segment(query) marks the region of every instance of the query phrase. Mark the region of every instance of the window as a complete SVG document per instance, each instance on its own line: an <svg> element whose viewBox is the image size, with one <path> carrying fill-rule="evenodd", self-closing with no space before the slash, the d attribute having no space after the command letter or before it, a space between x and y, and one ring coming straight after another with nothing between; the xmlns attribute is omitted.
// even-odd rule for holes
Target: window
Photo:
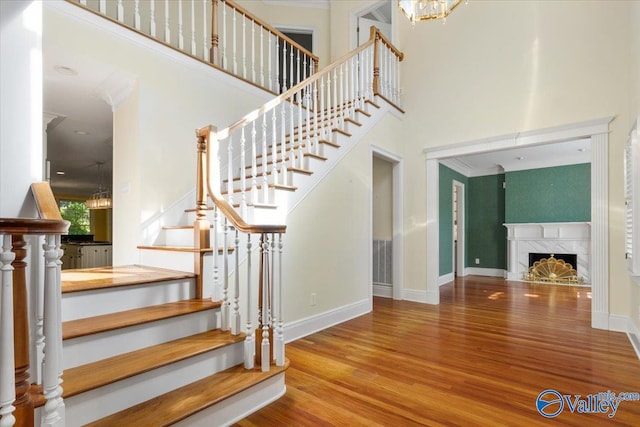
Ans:
<svg viewBox="0 0 640 427"><path fill-rule="evenodd" d="M60 211L63 218L71 223L69 230L69 235L80 235L91 234L90 217L90 212L83 201L61 200L59 204Z"/></svg>

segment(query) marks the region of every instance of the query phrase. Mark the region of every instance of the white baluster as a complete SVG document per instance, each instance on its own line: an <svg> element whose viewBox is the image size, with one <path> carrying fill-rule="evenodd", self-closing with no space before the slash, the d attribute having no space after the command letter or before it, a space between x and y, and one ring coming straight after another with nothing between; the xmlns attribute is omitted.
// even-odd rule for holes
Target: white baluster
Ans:
<svg viewBox="0 0 640 427"><path fill-rule="evenodd" d="M107 10L106 9L106 0L100 0L99 5L99 12L103 14L106 14ZM84 3L85 5L87 4L85 3Z"/></svg>
<svg viewBox="0 0 640 427"><path fill-rule="evenodd" d="M266 204L269 200L268 193L269 193L268 176L268 160L267 127L267 112L263 113L262 130L262 161L263 165L262 170L262 202ZM270 168L273 169L273 164Z"/></svg>
<svg viewBox="0 0 640 427"><path fill-rule="evenodd" d="M11 251L12 245L11 235L0 235L2 239L2 245L0 255L0 365L0 427L9 427L15 424L15 418L13 414L15 409L13 405L15 398L15 370L14 347L14 323L13 296L13 268L11 264L15 258L15 254Z"/></svg>
<svg viewBox="0 0 640 427"><path fill-rule="evenodd" d="M212 232L213 236L212 243L213 252L212 250L213 274L213 288L211 298L212 301L215 301L219 299L221 294L221 288L219 266L219 234L218 236L219 228L219 214L217 206L214 205L213 210L213 223Z"/></svg>
<svg viewBox="0 0 640 427"><path fill-rule="evenodd" d="M272 165L271 169L272 177L272 181L275 185L279 183L278 165L277 152L277 131L276 127L277 125L276 108L274 107L272 111L271 133L272 137Z"/></svg>
<svg viewBox="0 0 640 427"><path fill-rule="evenodd" d="M64 253L61 247L61 235L53 235L54 243L57 254L55 273L56 277L55 281L56 285L57 307L57 319L56 323L58 328L56 338L58 361L58 375L59 393L57 399L57 406L61 419L59 426L61 427L65 426L65 421L66 417L65 412L66 411L63 396L63 389L61 385L63 381L63 372L64 368L63 357L62 322L62 279L61 275L62 267L62 257Z"/></svg>
<svg viewBox="0 0 640 427"><path fill-rule="evenodd" d="M269 371L270 363L269 323L269 310L268 306L269 296L269 281L270 277L269 270L269 257L270 245L267 239L267 234L262 234L262 277L261 283L262 287L262 299L261 322L262 329L261 352L261 370L265 372Z"/></svg>
<svg viewBox="0 0 640 427"><path fill-rule="evenodd" d="M333 102L331 111L332 115L332 128L337 126L337 122L339 102L338 91L339 85L337 68L334 68L333 73L333 99L332 97Z"/></svg>
<svg viewBox="0 0 640 427"><path fill-rule="evenodd" d="M123 0L118 0L117 7L117 20L122 23L124 20L124 9Z"/></svg>
<svg viewBox="0 0 640 427"><path fill-rule="evenodd" d="M59 248L59 242L54 235L46 235L44 244L45 274L44 328L45 339L43 371L43 394L47 400L42 415L41 426L64 426L64 404L62 400L62 391L60 374L61 368L61 343L62 339L61 332L61 297L60 266L59 262L61 255Z"/></svg>
<svg viewBox="0 0 640 427"><path fill-rule="evenodd" d="M256 133L256 120L252 121L251 139L251 156L252 160L251 177L251 202L254 206L258 201L257 174L257 156ZM262 161L262 165L263 169L267 167L266 160L263 155Z"/></svg>
<svg viewBox="0 0 640 427"><path fill-rule="evenodd" d="M281 167L280 173L281 177L281 183L284 185L288 185L288 179L286 159L287 154L286 139L286 104L281 104Z"/></svg>
<svg viewBox="0 0 640 427"><path fill-rule="evenodd" d="M252 283L251 254L252 245L251 242L251 235L247 233L247 289L246 336L244 346L244 365L245 369L253 369L254 367L255 346L254 339L254 332L252 328L252 315L253 311L252 298Z"/></svg>
<svg viewBox="0 0 640 427"><path fill-rule="evenodd" d="M150 34L152 37L156 37L156 30L155 9L155 0L150 0Z"/></svg>
<svg viewBox="0 0 640 427"><path fill-rule="evenodd" d="M219 36L222 40L222 65L223 69L227 69L227 48L226 50L227 42L227 31L226 33L227 12L226 1L221 3L222 17L222 32Z"/></svg>
<svg viewBox="0 0 640 427"><path fill-rule="evenodd" d="M261 25L260 28L260 84L263 88L266 87L265 84L264 59L264 29Z"/></svg>
<svg viewBox="0 0 640 427"><path fill-rule="evenodd" d="M223 221L223 263L222 291L221 312L221 322L220 329L227 332L230 328L229 310L230 306L228 291L229 270L228 259L229 254L228 247L228 224L226 216Z"/></svg>
<svg viewBox="0 0 640 427"><path fill-rule="evenodd" d="M289 61L289 65L290 69L289 70L289 88L291 88L295 85L294 80L294 46L290 44L289 57L290 55Z"/></svg>
<svg viewBox="0 0 640 427"><path fill-rule="evenodd" d="M169 4L169 0L165 0L165 15L164 36L164 42L170 44L171 42L170 19Z"/></svg>
<svg viewBox="0 0 640 427"><path fill-rule="evenodd" d="M240 148L241 152L240 155L241 159L240 164L241 195L241 200L240 205L241 215L243 218L247 218L247 204L246 195L247 191L246 174L246 147L245 128L243 125L241 132L241 143Z"/></svg>
<svg viewBox="0 0 640 427"><path fill-rule="evenodd" d="M278 234L278 270L277 281L278 291L277 295L278 317L278 324L273 326L276 328L275 340L276 342L275 357L277 366L284 366L285 362L285 342L283 334L283 273L282 259L283 255L283 238L282 234Z"/></svg>
<svg viewBox="0 0 640 427"><path fill-rule="evenodd" d="M340 89L339 93L340 95L340 106L341 110L338 116L339 126L343 126L344 121L345 107L346 107L345 102L345 84L344 67L344 63L341 63L339 69Z"/></svg>
<svg viewBox="0 0 640 427"><path fill-rule="evenodd" d="M233 74L237 75L237 19L237 13L235 9L232 9L232 30L233 34L232 41L232 46L233 66Z"/></svg>
<svg viewBox="0 0 640 427"><path fill-rule="evenodd" d="M203 14L202 12L203 44L203 59L207 62L211 62L210 53L210 46L211 48L210 40L211 40L209 35L207 18L209 15L207 12L207 8L208 0L202 0L202 8Z"/></svg>
<svg viewBox="0 0 640 427"><path fill-rule="evenodd" d="M80 4L84 5L82 6L87 6L87 0L80 0Z"/></svg>
<svg viewBox="0 0 640 427"><path fill-rule="evenodd" d="M325 115L325 90L324 75L320 75L320 103L319 107L320 125L322 132L322 139L327 139L328 138L326 130Z"/></svg>
<svg viewBox="0 0 640 427"><path fill-rule="evenodd" d="M233 205L235 197L234 198L233 173L233 140L232 135L230 133L227 148L227 158L228 156L227 163L227 194L229 203Z"/></svg>
<svg viewBox="0 0 640 427"><path fill-rule="evenodd" d="M235 269L234 271L235 281L233 302L231 318L231 334L236 335L240 334L241 330L241 322L239 308L240 281L239 266L239 233L237 229L233 229L235 230L234 250L235 262Z"/></svg>
<svg viewBox="0 0 640 427"><path fill-rule="evenodd" d="M332 87L331 70L327 74L326 100L326 105L324 106L323 113L325 116L323 119L323 125L325 129L325 139L330 140L332 136L332 116L331 118L332 110L332 99L331 95L333 90L332 91Z"/></svg>
<svg viewBox="0 0 640 427"><path fill-rule="evenodd" d="M318 116L318 80L313 81L313 117L314 123L315 145L315 149L314 154L318 155L320 154L319 149L319 144L320 134L318 122L319 117Z"/></svg>
<svg viewBox="0 0 640 427"><path fill-rule="evenodd" d="M305 96L306 118L306 137L307 151L308 153L313 152L312 139L315 136L312 134L311 121L311 102L312 90L310 85L305 85Z"/></svg>
<svg viewBox="0 0 640 427"><path fill-rule="evenodd" d="M179 49L183 50L184 48L184 44L183 23L183 0L178 0L178 45Z"/></svg>
<svg viewBox="0 0 640 427"><path fill-rule="evenodd" d="M195 0L191 0L191 54L195 56L197 53L196 37L195 24Z"/></svg>
<svg viewBox="0 0 640 427"><path fill-rule="evenodd" d="M135 0L134 3L134 27L138 30L142 29L141 28L141 19L139 6L139 0Z"/></svg>
<svg viewBox="0 0 640 427"><path fill-rule="evenodd" d="M298 150L298 162L297 167L302 168L303 166L303 120L302 109L304 100L303 97L304 95L302 90L300 90L295 93L293 100L297 98L297 115L298 137L296 146Z"/></svg>
<svg viewBox="0 0 640 427"><path fill-rule="evenodd" d="M300 49L296 49L296 63L297 71L295 75L295 79L292 84L292 87L297 84L300 83L301 70Z"/></svg>
<svg viewBox="0 0 640 427"><path fill-rule="evenodd" d="M273 80L273 76L272 55L272 44L270 40L272 36L270 32L267 33L268 41L268 61L267 65L269 82L270 82L272 91L277 92L278 69L277 65L275 66L276 76L275 80ZM278 39L276 36L275 41L276 45L275 46L275 51L278 52Z"/></svg>
<svg viewBox="0 0 640 427"><path fill-rule="evenodd" d="M252 20L251 23L251 74L252 76L251 81L255 83L256 81L255 59L255 39L256 41L255 32L255 21Z"/></svg>
<svg viewBox="0 0 640 427"><path fill-rule="evenodd" d="M243 73L242 75L245 80L247 77L247 67L246 44L246 25L247 19L245 15L242 15L242 57Z"/></svg>

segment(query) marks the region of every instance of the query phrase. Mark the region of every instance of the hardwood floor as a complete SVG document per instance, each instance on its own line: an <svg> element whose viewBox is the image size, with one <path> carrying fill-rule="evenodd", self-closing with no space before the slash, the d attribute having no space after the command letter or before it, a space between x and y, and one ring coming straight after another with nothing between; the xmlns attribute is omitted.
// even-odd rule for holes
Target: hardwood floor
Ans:
<svg viewBox="0 0 640 427"><path fill-rule="evenodd" d="M640 426L640 401L621 402L613 419L602 413L572 413L567 403L556 418L545 418L536 410L536 400L542 391L552 389L571 396L570 402L575 403L575 395L585 396L602 392L640 392L640 362L625 334L591 329L589 288L528 284L475 276L470 276L441 287L441 304L437 306L380 298L375 298L373 312L287 345L287 356L292 363L286 373L287 393L282 398L238 423L237 426L393 426L442 425L480 426L619 425Z"/></svg>

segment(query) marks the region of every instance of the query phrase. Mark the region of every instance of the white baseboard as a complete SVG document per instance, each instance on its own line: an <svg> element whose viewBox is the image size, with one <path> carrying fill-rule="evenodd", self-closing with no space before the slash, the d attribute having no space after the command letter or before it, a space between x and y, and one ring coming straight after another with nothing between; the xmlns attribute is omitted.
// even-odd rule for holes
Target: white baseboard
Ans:
<svg viewBox="0 0 640 427"><path fill-rule="evenodd" d="M441 286L450 282L454 281L455 277L453 272L446 274L438 277L438 286Z"/></svg>
<svg viewBox="0 0 640 427"><path fill-rule="evenodd" d="M371 302L368 298L342 307L315 315L289 323L284 325L284 332L285 342L288 343L343 322L370 312L372 309Z"/></svg>
<svg viewBox="0 0 640 427"><path fill-rule="evenodd" d="M609 331L623 332L627 333L629 330L629 325L630 321L627 316L613 315L609 314Z"/></svg>
<svg viewBox="0 0 640 427"><path fill-rule="evenodd" d="M391 298L393 297L393 287L389 285L387 285L373 284L373 296Z"/></svg>
<svg viewBox="0 0 640 427"><path fill-rule="evenodd" d="M609 330L609 314L605 312L598 312L592 311L592 319L591 324L592 328L607 330Z"/></svg>
<svg viewBox="0 0 640 427"><path fill-rule="evenodd" d="M640 330L632 320L628 318L628 327L627 334L636 353L639 360L640 358Z"/></svg>
<svg viewBox="0 0 640 427"><path fill-rule="evenodd" d="M503 278L507 277L506 274L506 270L502 269L489 268L469 267L465 267L465 275L474 275L492 277L498 277Z"/></svg>
<svg viewBox="0 0 640 427"><path fill-rule="evenodd" d="M403 289L402 292L402 299L404 300L423 303L426 303L427 299L426 291L417 290L409 289Z"/></svg>

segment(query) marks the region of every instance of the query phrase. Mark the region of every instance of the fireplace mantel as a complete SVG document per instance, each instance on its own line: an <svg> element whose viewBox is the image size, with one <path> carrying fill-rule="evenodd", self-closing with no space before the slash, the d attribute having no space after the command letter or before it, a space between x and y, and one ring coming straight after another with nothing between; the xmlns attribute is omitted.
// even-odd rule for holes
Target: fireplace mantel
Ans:
<svg viewBox="0 0 640 427"><path fill-rule="evenodd" d="M508 250L508 265L507 280L522 280L523 273L528 272L528 253L567 253L576 254L578 260L576 268L579 276L583 277L585 285L590 283L591 224L587 222L562 222L558 223L512 223L502 224L507 228Z"/></svg>

